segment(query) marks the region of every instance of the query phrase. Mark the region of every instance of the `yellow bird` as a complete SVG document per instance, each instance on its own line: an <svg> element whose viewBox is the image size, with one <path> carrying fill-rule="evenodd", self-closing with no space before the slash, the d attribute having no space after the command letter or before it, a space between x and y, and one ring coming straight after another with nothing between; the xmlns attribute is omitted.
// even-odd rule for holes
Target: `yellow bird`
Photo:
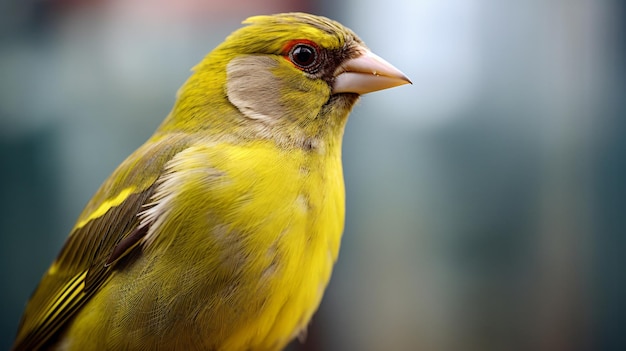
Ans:
<svg viewBox="0 0 626 351"><path fill-rule="evenodd" d="M182 87L172 111L148 141L125 160L103 184L80 215L61 252L49 268L25 308L13 350L95 350L279 350L304 331L321 300L337 258L344 224L344 189L341 158L342 137L348 114L361 94L410 83L405 75L369 50L353 31L327 18L301 13L251 17L194 68L194 72Z"/></svg>

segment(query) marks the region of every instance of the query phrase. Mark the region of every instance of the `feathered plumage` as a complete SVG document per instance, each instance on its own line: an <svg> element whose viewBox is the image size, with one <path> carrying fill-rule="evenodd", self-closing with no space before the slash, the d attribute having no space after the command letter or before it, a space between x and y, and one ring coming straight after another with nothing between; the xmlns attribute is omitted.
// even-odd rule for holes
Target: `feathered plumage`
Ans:
<svg viewBox="0 0 626 351"><path fill-rule="evenodd" d="M344 220L344 193L341 160L341 140L348 113L362 93L408 83L408 79L390 65L370 52L353 32L332 20L307 14L295 13L252 17L194 68L194 73L182 87L172 111L152 137L119 166L88 203L60 253L42 279L26 307L13 350L52 348L67 350L175 349L190 350L279 350L304 329L319 304L338 253Z"/></svg>

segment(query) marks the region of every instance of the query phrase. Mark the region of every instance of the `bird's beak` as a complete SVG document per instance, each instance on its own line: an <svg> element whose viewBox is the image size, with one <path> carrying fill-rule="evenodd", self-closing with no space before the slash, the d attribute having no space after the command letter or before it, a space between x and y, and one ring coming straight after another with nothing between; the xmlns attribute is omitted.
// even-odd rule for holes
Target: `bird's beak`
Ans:
<svg viewBox="0 0 626 351"><path fill-rule="evenodd" d="M352 93L363 94L376 91L412 83L402 72L386 61L373 53L367 49L363 49L361 55L355 58L348 60L338 67L335 73L335 79L332 85L332 93Z"/></svg>

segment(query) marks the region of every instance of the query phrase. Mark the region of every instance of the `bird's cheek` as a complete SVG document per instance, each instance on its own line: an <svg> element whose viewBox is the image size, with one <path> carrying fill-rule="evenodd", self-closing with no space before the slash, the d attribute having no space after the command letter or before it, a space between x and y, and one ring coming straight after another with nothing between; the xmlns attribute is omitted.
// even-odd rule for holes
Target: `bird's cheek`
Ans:
<svg viewBox="0 0 626 351"><path fill-rule="evenodd" d="M268 124L273 124L281 116L285 114L284 108L280 102L281 96L280 91L282 84L280 79L274 75L271 69L277 65L276 61L269 56L258 56L241 56L234 59L228 64L227 69L226 91L229 101L240 110L243 116L253 120L258 120Z"/></svg>
<svg viewBox="0 0 626 351"><path fill-rule="evenodd" d="M287 113L296 119L308 119L316 116L321 108L328 100L331 94L331 88L324 80L317 78L313 78L298 69L294 68L292 64L285 60L285 62L280 64L272 70L273 74L277 77L281 83L280 96L280 104L288 110Z"/></svg>

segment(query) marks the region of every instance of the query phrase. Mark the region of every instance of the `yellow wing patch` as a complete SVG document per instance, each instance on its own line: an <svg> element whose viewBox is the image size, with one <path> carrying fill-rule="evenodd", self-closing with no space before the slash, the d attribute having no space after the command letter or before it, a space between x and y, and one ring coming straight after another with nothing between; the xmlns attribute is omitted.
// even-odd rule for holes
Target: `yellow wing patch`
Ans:
<svg viewBox="0 0 626 351"><path fill-rule="evenodd" d="M77 295L84 293L85 279L87 272L86 271L79 274L69 281L60 291L56 298L50 300L52 303L44 310L48 314L41 320L46 320L49 318L58 318L58 315L67 309L68 305L75 302Z"/></svg>
<svg viewBox="0 0 626 351"><path fill-rule="evenodd" d="M39 311L39 314L34 316L40 322L31 330L26 339L22 337L19 344L14 345L13 350L32 350L41 348L46 342L51 334L52 336L62 325L59 321L66 320L80 301L80 295L84 295L85 280L87 273L86 271L80 273L73 277L63 286L56 292L54 296L45 307Z"/></svg>
<svg viewBox="0 0 626 351"><path fill-rule="evenodd" d="M130 186L122 190L114 197L110 199L103 202L96 210L89 214L86 218L82 220L77 223L75 229L79 229L85 225L92 220L102 216L111 208L119 205L131 195L135 191L136 187L134 186Z"/></svg>

